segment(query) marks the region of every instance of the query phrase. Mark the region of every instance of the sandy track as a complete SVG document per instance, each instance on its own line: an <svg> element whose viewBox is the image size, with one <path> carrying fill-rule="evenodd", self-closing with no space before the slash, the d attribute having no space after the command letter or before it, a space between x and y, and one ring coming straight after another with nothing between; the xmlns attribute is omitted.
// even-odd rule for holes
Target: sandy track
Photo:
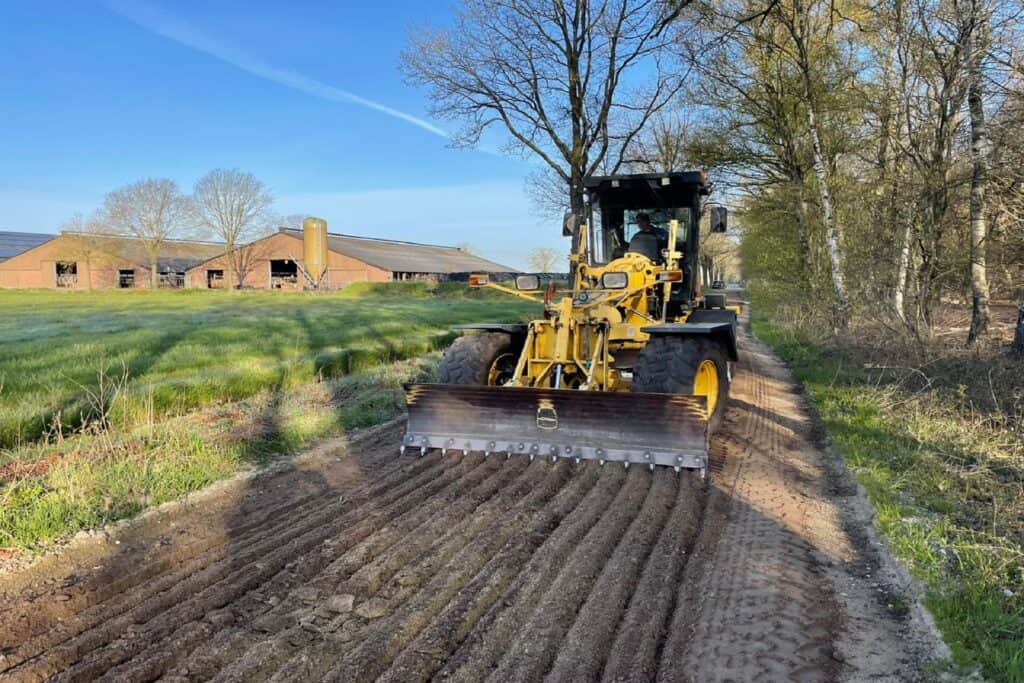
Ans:
<svg viewBox="0 0 1024 683"><path fill-rule="evenodd" d="M298 460L292 469L235 481L45 560L34 567L0 578L0 680L117 680L486 680L914 680L937 644L916 621L895 619L885 609L888 586L874 546L863 535L852 484L812 441L812 423L779 363L755 340L746 339L726 426L714 441L712 482L659 470L469 456L397 457L401 425L376 430L349 444L339 442Z"/></svg>

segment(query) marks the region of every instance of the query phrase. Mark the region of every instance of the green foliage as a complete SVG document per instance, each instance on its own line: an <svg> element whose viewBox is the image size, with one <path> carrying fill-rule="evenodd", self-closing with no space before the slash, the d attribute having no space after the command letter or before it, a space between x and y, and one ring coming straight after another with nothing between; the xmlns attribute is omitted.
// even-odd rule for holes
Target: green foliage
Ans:
<svg viewBox="0 0 1024 683"><path fill-rule="evenodd" d="M354 286L339 294L317 295L258 292L141 292L69 293L0 291L0 386L0 449L32 443L47 434L57 437L70 433L90 419L89 392L95 391L99 366L119 372L123 362L130 381L111 406L110 423L123 429L163 416L181 414L215 402L241 400L266 389L279 390L367 369L440 349L452 340L451 325L482 320L527 319L535 307L528 302L471 291L466 285L397 284Z"/></svg>
<svg viewBox="0 0 1024 683"><path fill-rule="evenodd" d="M960 667L979 665L991 680L1024 680L1024 515L1024 501L1020 500L1019 485L1024 478L1024 445L952 411L942 392L911 394L903 389L885 385L841 349L823 347L783 327L759 319L753 329L784 357L815 403L835 447L865 487L877 513L876 522L896 554L927 587L927 603Z"/></svg>

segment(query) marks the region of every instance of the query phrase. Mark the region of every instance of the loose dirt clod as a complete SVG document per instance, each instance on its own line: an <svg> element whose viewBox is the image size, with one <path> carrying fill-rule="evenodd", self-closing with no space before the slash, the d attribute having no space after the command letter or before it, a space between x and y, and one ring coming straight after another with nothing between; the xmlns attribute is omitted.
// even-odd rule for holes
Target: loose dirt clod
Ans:
<svg viewBox="0 0 1024 683"><path fill-rule="evenodd" d="M0 577L0 680L112 678L119 680L431 680L694 680L919 680L926 660L942 649L916 620L892 614L877 595L906 593L886 580L850 529L850 488L814 444L813 427L785 370L756 340L746 339L725 427L712 443L712 471L708 485L692 475L632 468L456 455L397 457L400 425L377 431L350 445L347 458L320 450L291 468L223 486L212 498L143 519L114 532L121 545L91 536L28 570Z"/></svg>

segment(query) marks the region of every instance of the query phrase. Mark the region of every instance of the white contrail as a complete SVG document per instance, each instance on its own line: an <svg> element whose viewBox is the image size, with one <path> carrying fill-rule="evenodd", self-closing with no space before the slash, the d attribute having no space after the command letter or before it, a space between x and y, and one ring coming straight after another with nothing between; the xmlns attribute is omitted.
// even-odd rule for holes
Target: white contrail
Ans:
<svg viewBox="0 0 1024 683"><path fill-rule="evenodd" d="M321 82L298 73L267 64L235 48L221 44L194 28L184 21L148 3L129 0L105 0L104 4L111 10L147 30L218 59L256 76L326 100L357 104L405 121L440 137L450 138L447 132L425 120L347 91Z"/></svg>

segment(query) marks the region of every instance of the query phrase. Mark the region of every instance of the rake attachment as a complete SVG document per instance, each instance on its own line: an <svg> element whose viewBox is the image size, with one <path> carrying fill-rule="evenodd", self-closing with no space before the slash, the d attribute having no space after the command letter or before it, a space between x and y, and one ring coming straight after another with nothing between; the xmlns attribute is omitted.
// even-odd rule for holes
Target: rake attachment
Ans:
<svg viewBox="0 0 1024 683"><path fill-rule="evenodd" d="M644 465L706 471L708 459L708 426L705 397L662 394L584 391L564 389L503 387L447 384L409 384L405 385L409 419L401 450L414 449L423 454L432 449L512 455L558 459L610 461Z"/></svg>

